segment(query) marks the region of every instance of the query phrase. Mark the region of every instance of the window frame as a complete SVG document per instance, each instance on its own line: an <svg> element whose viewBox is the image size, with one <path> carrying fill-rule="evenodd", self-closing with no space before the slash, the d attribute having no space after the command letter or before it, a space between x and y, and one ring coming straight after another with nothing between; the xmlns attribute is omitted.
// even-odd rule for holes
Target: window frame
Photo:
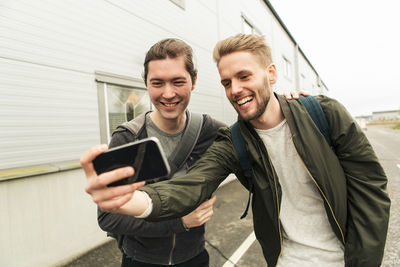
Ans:
<svg viewBox="0 0 400 267"><path fill-rule="evenodd" d="M283 67L284 77L288 79L288 80L292 80L293 76L292 65L291 61L285 56L284 55L282 56L283 62Z"/></svg>
<svg viewBox="0 0 400 267"><path fill-rule="evenodd" d="M307 79L305 74L301 73L300 76L300 89L302 90L306 90L306 83Z"/></svg>
<svg viewBox="0 0 400 267"><path fill-rule="evenodd" d="M241 16L242 20L242 33L247 34L256 34L260 35L262 34L260 30L250 21L242 12ZM246 32L246 28L250 29L252 31L250 32Z"/></svg>
<svg viewBox="0 0 400 267"><path fill-rule="evenodd" d="M142 79L139 79L127 76L118 75L110 73L99 71L95 71L95 79L97 83L98 103L99 118L100 136L101 143L109 143L111 139L110 132L110 125L108 113L107 98L107 93L108 85L120 86L121 87L143 90L147 93L147 89ZM150 100L149 103L149 110L152 110L154 108Z"/></svg>
<svg viewBox="0 0 400 267"><path fill-rule="evenodd" d="M186 9L185 0L170 0L170 2L171 2L183 10L184 10Z"/></svg>

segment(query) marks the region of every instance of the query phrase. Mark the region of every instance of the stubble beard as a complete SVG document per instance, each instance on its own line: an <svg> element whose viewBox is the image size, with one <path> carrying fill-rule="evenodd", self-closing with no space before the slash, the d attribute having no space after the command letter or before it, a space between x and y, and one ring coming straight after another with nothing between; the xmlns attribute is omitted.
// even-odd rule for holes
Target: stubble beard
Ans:
<svg viewBox="0 0 400 267"><path fill-rule="evenodd" d="M264 79L264 87L258 92L263 92L263 94L259 94L261 100L254 115L253 115L250 117L244 118L242 117L243 120L248 122L249 121L257 119L262 115L265 113L267 106L269 102L270 98L271 95L267 93L270 89L269 85L266 79ZM254 98L253 101L255 101L258 99ZM237 109L237 111L239 114L240 115L239 111Z"/></svg>
<svg viewBox="0 0 400 267"><path fill-rule="evenodd" d="M253 116L245 118L242 119L245 121L249 121L257 119L263 114L264 114L265 111L269 102L269 99L271 99L267 96L263 98L262 99L258 106L257 110Z"/></svg>

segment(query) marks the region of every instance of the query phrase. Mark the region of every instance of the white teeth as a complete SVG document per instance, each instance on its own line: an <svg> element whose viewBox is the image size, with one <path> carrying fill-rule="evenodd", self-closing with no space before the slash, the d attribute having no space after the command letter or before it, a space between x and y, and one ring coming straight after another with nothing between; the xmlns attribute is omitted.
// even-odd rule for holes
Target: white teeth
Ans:
<svg viewBox="0 0 400 267"><path fill-rule="evenodd" d="M177 105L177 103L164 103L164 105L168 107L172 107Z"/></svg>
<svg viewBox="0 0 400 267"><path fill-rule="evenodd" d="M237 101L238 104L241 105L242 105L252 100L253 98L249 96L244 98L243 98Z"/></svg>

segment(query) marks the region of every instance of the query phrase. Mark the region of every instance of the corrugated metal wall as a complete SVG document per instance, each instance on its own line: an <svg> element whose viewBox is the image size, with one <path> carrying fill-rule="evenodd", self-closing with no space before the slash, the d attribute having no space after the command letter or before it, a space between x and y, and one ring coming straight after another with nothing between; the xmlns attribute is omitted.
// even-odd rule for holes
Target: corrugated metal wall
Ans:
<svg viewBox="0 0 400 267"><path fill-rule="evenodd" d="M93 1L10 1L1 7L0 25L1 29L0 52L1 123L0 140L0 169L78 159L80 155L86 148L99 142L97 95L94 73L97 70L140 78L144 54L151 44L164 37L177 36L186 39L195 49L201 74L196 92L201 100L210 99L206 102L221 102L221 94L217 92L218 82L215 67L210 58L212 45L217 39L215 24L216 17L214 11L203 4L195 2L183 10L168 1L152 1L152 5L145 1ZM223 121L221 105L217 105L221 110L209 109Z"/></svg>

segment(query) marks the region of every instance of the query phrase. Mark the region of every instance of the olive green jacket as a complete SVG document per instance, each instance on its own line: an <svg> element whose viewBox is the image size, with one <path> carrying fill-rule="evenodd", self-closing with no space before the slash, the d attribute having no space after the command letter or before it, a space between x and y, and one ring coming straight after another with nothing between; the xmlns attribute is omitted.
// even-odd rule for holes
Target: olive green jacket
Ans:
<svg viewBox="0 0 400 267"><path fill-rule="evenodd" d="M387 178L368 140L360 128L341 104L334 100L324 96L317 97L328 121L333 148L330 147L300 102L296 100L287 100L281 96L277 95L284 116L290 128L294 145L307 170L310 174L324 201L325 209L332 228L337 237L345 245L345 266L374 267L380 266L382 260L388 227L390 200L386 190ZM242 184L248 188L248 182L245 178L231 140L230 127L220 128L214 143L189 171L186 175L166 182L162 182L143 187L153 200L153 210L148 220L158 220L183 216L191 211L211 195L228 174L235 173ZM252 208L255 234L262 248L264 256L269 266L276 266L282 247L282 232L279 216L281 197L281 189L279 181L263 142L250 124L239 119L239 125L247 146L252 164L254 189L253 193Z"/></svg>

